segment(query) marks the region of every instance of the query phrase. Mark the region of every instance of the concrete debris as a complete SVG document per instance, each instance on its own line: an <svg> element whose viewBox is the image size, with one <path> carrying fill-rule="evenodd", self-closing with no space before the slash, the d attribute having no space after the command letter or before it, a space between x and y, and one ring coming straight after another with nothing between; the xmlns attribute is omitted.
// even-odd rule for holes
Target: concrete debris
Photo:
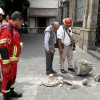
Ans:
<svg viewBox="0 0 100 100"><path fill-rule="evenodd" d="M100 80L100 74L98 74L94 76L93 79L97 82L99 82Z"/></svg>
<svg viewBox="0 0 100 100"><path fill-rule="evenodd" d="M76 60L74 63L74 67L76 75L87 75L91 70L92 72L93 66L90 62L89 62L85 60Z"/></svg>
<svg viewBox="0 0 100 100"><path fill-rule="evenodd" d="M42 85L49 87L57 86L59 83L59 82L56 77L52 74L49 75L49 76L42 80Z"/></svg>
<svg viewBox="0 0 100 100"><path fill-rule="evenodd" d="M73 79L75 78L75 76L69 73L67 73L67 77L68 76Z"/></svg>
<svg viewBox="0 0 100 100"><path fill-rule="evenodd" d="M90 81L89 79L88 86L93 87L98 86L96 85L100 84L92 79Z"/></svg>
<svg viewBox="0 0 100 100"><path fill-rule="evenodd" d="M89 80L85 79L81 81L69 80L63 80L65 84L66 83L70 85L77 85L81 86L89 84L88 83L88 81Z"/></svg>
<svg viewBox="0 0 100 100"><path fill-rule="evenodd" d="M57 79L60 84L64 84L63 79L60 75L58 78L57 76Z"/></svg>
<svg viewBox="0 0 100 100"><path fill-rule="evenodd" d="M44 79L43 79L41 83L42 83L42 85L49 87L51 87L59 85L61 88L64 84L65 83L69 85L77 85L81 86L86 85L88 84L88 80L86 79L82 80L82 81L68 80L64 80L61 76L57 77L56 77L52 74L49 75L49 76Z"/></svg>
<svg viewBox="0 0 100 100"><path fill-rule="evenodd" d="M95 75L93 78L88 79L84 79L80 81L78 80L68 80L64 79L60 76L56 77L52 74L50 74L50 75L43 79L41 83L43 85L48 87L52 87L56 86L63 87L64 83L65 84L71 85L71 88L69 89L68 87L68 91L69 90L76 88L75 89L79 87L89 86L92 87L96 86L100 83L98 83L100 80L100 74Z"/></svg>
<svg viewBox="0 0 100 100"><path fill-rule="evenodd" d="M63 87L63 84L60 84L57 86L62 87Z"/></svg>

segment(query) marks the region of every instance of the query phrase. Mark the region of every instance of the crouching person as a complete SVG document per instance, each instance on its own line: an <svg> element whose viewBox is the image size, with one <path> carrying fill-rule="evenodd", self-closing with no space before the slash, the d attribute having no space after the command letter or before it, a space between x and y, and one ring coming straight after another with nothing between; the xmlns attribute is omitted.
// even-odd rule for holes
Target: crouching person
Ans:
<svg viewBox="0 0 100 100"><path fill-rule="evenodd" d="M8 21L7 25L4 26L1 30L0 44L0 48L2 60L1 68L2 70L2 88L3 100L12 100L12 97L19 98L17 97L22 97L22 94L20 93L15 92L14 89L14 85L16 77L17 71L17 65L19 60L19 56L21 51L20 40L20 36L18 30L20 28L23 21L23 18L21 13L17 11L15 12L11 15L11 20Z"/></svg>

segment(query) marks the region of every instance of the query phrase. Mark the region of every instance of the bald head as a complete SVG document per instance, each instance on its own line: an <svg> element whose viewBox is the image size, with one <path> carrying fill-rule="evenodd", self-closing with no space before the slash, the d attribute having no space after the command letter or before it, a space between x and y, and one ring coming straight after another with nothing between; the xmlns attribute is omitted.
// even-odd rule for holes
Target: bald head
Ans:
<svg viewBox="0 0 100 100"><path fill-rule="evenodd" d="M52 28L55 33L58 29L60 25L58 22L53 22L52 27Z"/></svg>

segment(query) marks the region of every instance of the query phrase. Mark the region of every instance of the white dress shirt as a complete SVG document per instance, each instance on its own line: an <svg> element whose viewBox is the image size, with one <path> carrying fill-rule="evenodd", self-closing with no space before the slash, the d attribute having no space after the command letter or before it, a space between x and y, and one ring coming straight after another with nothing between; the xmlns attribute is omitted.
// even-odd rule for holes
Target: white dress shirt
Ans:
<svg viewBox="0 0 100 100"><path fill-rule="evenodd" d="M72 32L71 27L67 29L71 29L69 30L71 31L67 33L62 25L61 25L57 31L57 38L60 39L61 39L62 43L65 43L63 44L67 46L71 44L70 39L68 35L68 33L71 35L72 35Z"/></svg>

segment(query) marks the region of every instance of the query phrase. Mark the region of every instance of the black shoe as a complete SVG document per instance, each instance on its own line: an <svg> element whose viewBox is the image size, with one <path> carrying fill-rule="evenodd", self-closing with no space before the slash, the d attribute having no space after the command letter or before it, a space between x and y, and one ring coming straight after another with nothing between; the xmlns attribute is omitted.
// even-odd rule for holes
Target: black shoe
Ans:
<svg viewBox="0 0 100 100"><path fill-rule="evenodd" d="M74 68L68 68L69 71L75 72Z"/></svg>
<svg viewBox="0 0 100 100"><path fill-rule="evenodd" d="M10 93L7 93L3 95L3 100L12 100L11 95Z"/></svg>
<svg viewBox="0 0 100 100"><path fill-rule="evenodd" d="M22 97L22 93L18 93L14 91L11 92L11 97L15 98L19 98Z"/></svg>
<svg viewBox="0 0 100 100"><path fill-rule="evenodd" d="M47 71L46 74L47 75L49 75L53 73L51 71Z"/></svg>
<svg viewBox="0 0 100 100"><path fill-rule="evenodd" d="M61 69L61 73L65 74L66 73L68 72L64 70L66 69Z"/></svg>
<svg viewBox="0 0 100 100"><path fill-rule="evenodd" d="M56 74L57 72L53 70L51 70L51 73Z"/></svg>

